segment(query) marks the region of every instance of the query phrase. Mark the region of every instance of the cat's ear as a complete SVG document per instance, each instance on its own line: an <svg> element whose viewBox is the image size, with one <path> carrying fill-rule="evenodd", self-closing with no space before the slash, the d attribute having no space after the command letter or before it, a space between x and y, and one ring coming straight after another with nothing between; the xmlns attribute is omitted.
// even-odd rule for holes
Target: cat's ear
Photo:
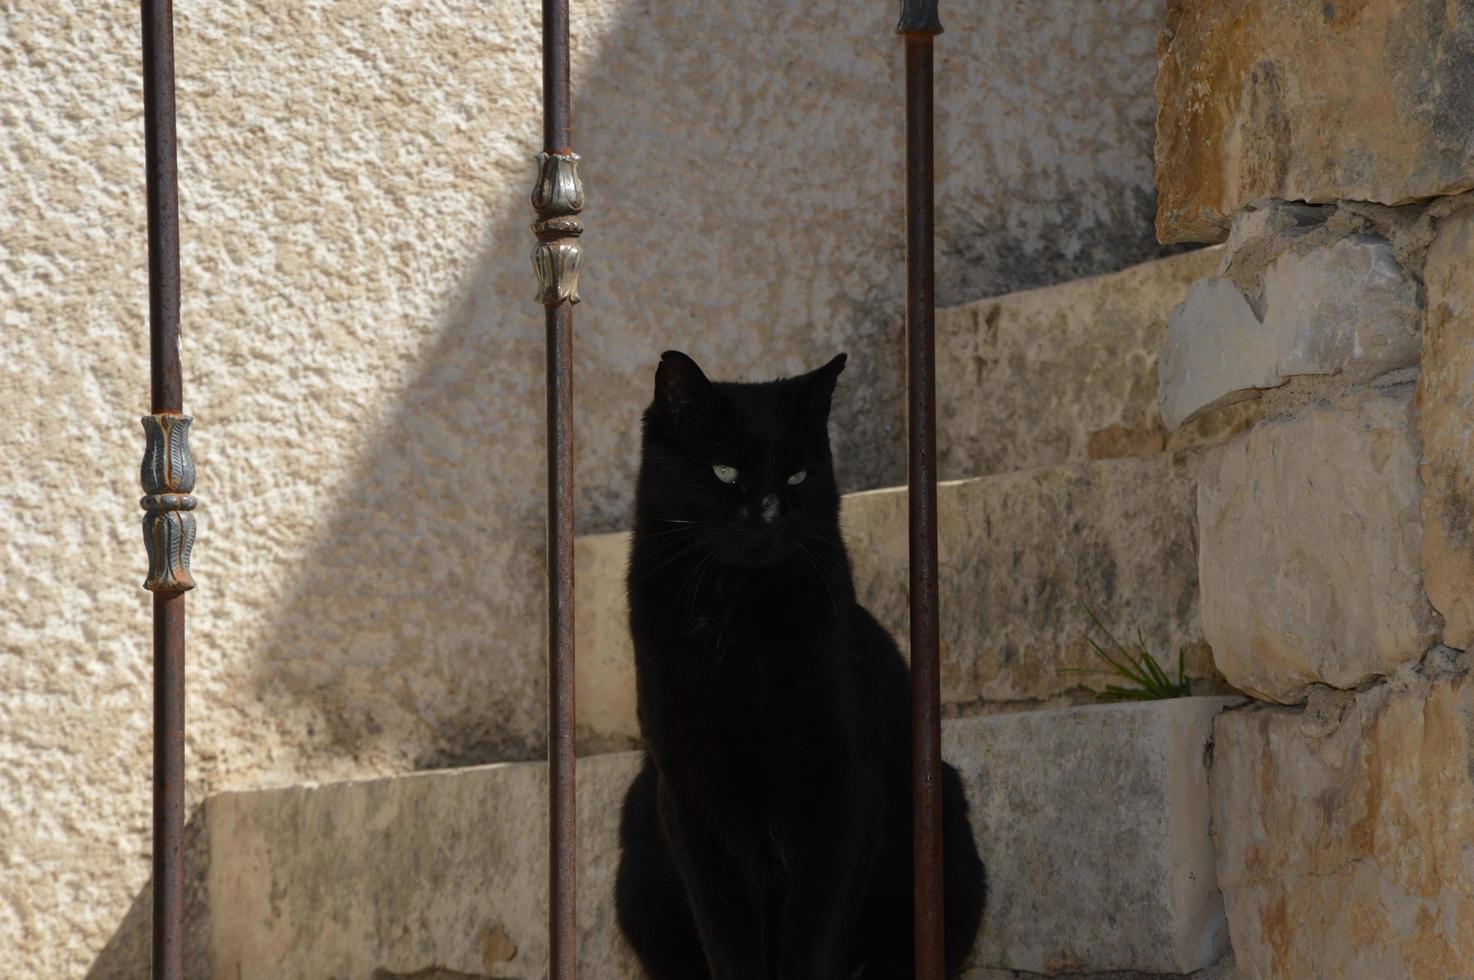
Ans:
<svg viewBox="0 0 1474 980"><path fill-rule="evenodd" d="M847 355L841 352L824 366L798 378L796 402L801 414L805 416L827 419L830 411L832 397L837 381L847 362Z"/></svg>
<svg viewBox="0 0 1474 980"><path fill-rule="evenodd" d="M664 417L672 422L680 422L688 419L706 407L715 392L712 385L695 361L681 351L664 351L656 373L655 386L655 404Z"/></svg>

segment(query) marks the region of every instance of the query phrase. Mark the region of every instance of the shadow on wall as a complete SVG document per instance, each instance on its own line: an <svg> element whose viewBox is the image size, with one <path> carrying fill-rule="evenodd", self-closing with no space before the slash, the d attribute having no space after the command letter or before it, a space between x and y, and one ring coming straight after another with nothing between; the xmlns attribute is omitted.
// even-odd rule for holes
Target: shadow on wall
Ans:
<svg viewBox="0 0 1474 980"><path fill-rule="evenodd" d="M904 480L901 445L902 131L900 59L887 3L858 15L850 4L832 0L775 13L761 4L701 4L667 19L634 2L592 51L575 52L591 69L576 81L575 146L586 156L588 273L575 322L579 532L624 526L637 450L637 420L661 349L686 348L719 376L765 377L812 367L842 348L853 355L837 411L837 450L848 489ZM254 682L279 719L296 719L301 740L371 769L457 765L538 755L542 736L542 504L542 334L529 270L531 158L523 182L505 196L474 271L357 477L335 490L335 509L262 650ZM1112 270L1160 252L1151 232L1151 88L1156 2L1094 4L1084 16L1067 0L955 12L939 52L939 282L944 303Z"/></svg>
<svg viewBox="0 0 1474 980"><path fill-rule="evenodd" d="M837 398L835 436L843 486L850 490L902 481L902 87L892 4L837 1L684 5L678 18L647 0L609 6L614 22L575 21L575 136L588 196L584 303L574 316L579 532L625 526L637 451L637 424L661 350L682 347L718 377L768 378L813 367L843 349L852 357ZM519 181L499 189L479 255L350 478L320 492L325 501L304 556L292 550L303 529L261 526L254 547L274 550L284 582L246 675L216 683L206 710L245 714L277 732L267 765L273 779L451 766L539 755L544 718L543 332L529 263L534 144L529 140ZM944 305L1113 270L1160 254L1152 233L1152 79L1160 0L1018 0L955 9L938 49L939 299ZM144 891L88 976L136 976L151 901ZM339 448L315 437L310 403L278 438L304 457ZM488 126L521 102L507 93L466 91ZM205 497L224 519L245 521L248 501ZM220 446L217 472L248 461L250 446ZM351 202L355 184L383 174L343 174L341 195ZM503 46L474 57L528 58ZM372 310L351 332L373 338ZM191 907L202 909L202 879L194 879ZM585 4L574 15L592 19L601 7Z"/></svg>
<svg viewBox="0 0 1474 980"><path fill-rule="evenodd" d="M901 175L900 48L891 34L894 11L880 3L864 11L830 0L781 15L759 4L703 5L672 20L631 2L579 52L575 145L586 157L589 268L575 328L580 531L606 530L624 525L635 460L637 418L660 350L683 346L720 376L772 376L814 366L842 348L852 353L835 426L844 483L851 489L901 480ZM540 751L542 722L543 385L541 319L528 266L532 145L520 182L503 190L479 257L354 476L335 488L306 558L282 564L289 581L253 668L249 687L300 761L282 761L276 771L312 772L328 757L359 773L531 757ZM1065 0L957 11L942 45L939 70L940 282L944 302L1103 271L1152 255L1150 192L1151 48L1157 5L1120 1L1082 15ZM305 454L324 451L301 429L282 434ZM815 32L771 30L787 21L823 26L824 46L814 45Z"/></svg>
<svg viewBox="0 0 1474 980"><path fill-rule="evenodd" d="M576 83L575 146L585 157L589 265L575 322L580 533L624 525L637 450L637 421L660 350L684 347L719 376L765 377L802 370L845 348L852 354L835 428L844 485L859 488L902 481L901 180L900 48L890 33L894 12L883 3L857 17L852 6L834 0L777 14L761 4L702 5L670 19L637 2L579 59L592 66ZM503 200L478 262L376 444L351 481L335 489L333 511L260 649L254 688L308 753L348 757L364 771L449 766L538 755L543 721L543 374L541 311L530 298L531 145L525 181ZM1110 270L1159 253L1152 236L1150 93L1156 4L1119 2L1084 17L1066 1L956 12L942 45L939 72L939 292L946 303ZM1101 55L1101 37L1142 39L1144 49ZM824 47L812 32L771 30L787 22L823 25Z"/></svg>
<svg viewBox="0 0 1474 980"><path fill-rule="evenodd" d="M147 980L151 972L153 882L151 878L134 898L125 917L85 974L85 980ZM208 977L208 912L206 890L206 875L209 857L207 831L203 808L196 808L187 820L185 828L185 974L190 977Z"/></svg>

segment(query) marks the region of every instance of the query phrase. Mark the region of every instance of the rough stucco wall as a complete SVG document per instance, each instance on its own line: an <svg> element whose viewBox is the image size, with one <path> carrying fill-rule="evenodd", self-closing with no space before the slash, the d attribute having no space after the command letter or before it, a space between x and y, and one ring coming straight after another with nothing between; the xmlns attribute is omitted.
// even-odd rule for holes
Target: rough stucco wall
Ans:
<svg viewBox="0 0 1474 980"><path fill-rule="evenodd" d="M194 413L201 507L189 649L190 805L210 790L530 755L542 722L542 336L527 260L539 85L535 0L352 0L297 2L177 5L187 409ZM134 6L43 0L0 4L0 211L0 457L9 462L0 495L0 936L0 976L136 975L148 841L149 630L136 497L147 366L139 46ZM899 479L901 55L889 3L685 4L678 19L646 0L575 4L576 138L589 195L585 298L577 320L581 531L622 525L633 463L636 414L660 349L681 345L722 375L774 375L850 349L839 446L850 487ZM940 295L945 303L1112 270L1151 255L1151 89L1159 0L1017 2L955 6L939 48Z"/></svg>

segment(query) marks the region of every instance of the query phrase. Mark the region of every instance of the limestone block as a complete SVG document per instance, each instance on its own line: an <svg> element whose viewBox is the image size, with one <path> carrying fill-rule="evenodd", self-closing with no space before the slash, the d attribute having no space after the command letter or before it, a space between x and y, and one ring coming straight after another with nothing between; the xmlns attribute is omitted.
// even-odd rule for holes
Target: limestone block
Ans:
<svg viewBox="0 0 1474 980"><path fill-rule="evenodd" d="M1089 622L1084 606L1091 605L1123 640L1140 631L1157 659L1173 671L1180 655L1200 649L1203 637L1198 623L1194 460L1188 455L1159 454L1150 458L1101 461L945 483L939 488L942 677L944 702L958 713L992 703L1044 700L1080 690L1081 678L1061 670L1100 666L1084 638ZM621 534L580 538L575 547L580 600L577 622L579 731L586 746L610 745L636 738L633 657L625 610L623 564L628 538ZM895 488L845 496L842 517L860 599L906 648L908 633L908 545L905 489Z"/></svg>
<svg viewBox="0 0 1474 980"><path fill-rule="evenodd" d="M368 980L386 975L411 977L431 967L508 980L539 980L547 974L547 785L545 764L525 763L448 770L363 781L219 794L208 801L211 976L221 980ZM580 760L578 771L579 973L590 978L638 978L632 955L616 931L611 898L617 858L617 827L623 795L638 766L638 755L625 753Z"/></svg>
<svg viewBox="0 0 1474 980"><path fill-rule="evenodd" d="M1198 500L1203 628L1218 667L1234 686L1266 699L1289 702L1300 699L1309 683L1349 688L1421 656L1437 637L1438 623L1423 593L1419 562L1422 535L1416 440L1407 385L1396 389L1369 390L1341 404L1316 404L1291 417L1264 422L1210 455L1202 471Z"/></svg>
<svg viewBox="0 0 1474 980"><path fill-rule="evenodd" d="M1158 396L1162 418L1169 429L1175 429L1203 412L1252 397L1261 389L1283 383L1273 370L1275 356L1272 342L1245 296L1229 278L1209 277L1193 283L1184 299L1170 314L1159 365Z"/></svg>
<svg viewBox="0 0 1474 980"><path fill-rule="evenodd" d="M1431 680L1414 672L1405 681L1381 684L1356 695L1328 735L1307 734L1299 711L1277 708L1227 712L1217 718L1211 784L1217 863L1240 977L1246 980L1322 977L1416 980L1469 976L1474 957L1474 680L1465 674Z"/></svg>
<svg viewBox="0 0 1474 980"><path fill-rule="evenodd" d="M369 781L220 794L208 803L211 976L232 980L351 980L415 975L432 968L511 980L537 980L546 968L546 776L543 764L525 763L425 773ZM1007 969L1178 972L1212 964L1223 951L1226 932L1209 835L1206 747L1222 698L1196 698L1141 704L1062 709L946 722L943 754L961 770L972 802L973 825L990 872L992 897L973 964ZM614 922L612 900L619 804L639 761L635 753L583 758L578 769L580 974L610 980L640 977Z"/></svg>
<svg viewBox="0 0 1474 980"><path fill-rule="evenodd" d="M1109 971L1103 972L1053 974L1056 980L1168 980L1167 975L1134 971ZM1038 974L1022 971L979 968L963 973L961 980L1037 980ZM1237 980L1237 975L1231 951L1221 962L1213 966L1186 976L1190 980Z"/></svg>
<svg viewBox="0 0 1474 980"><path fill-rule="evenodd" d="M1371 235L1351 235L1325 247L1283 252L1263 270L1259 317L1231 280L1213 277L1194 284L1184 302L1171 313L1163 351L1159 385L1164 421L1173 428L1209 409L1257 395L1259 390L1276 387L1298 375L1343 375L1349 382L1366 382L1388 372L1417 364L1420 347L1420 309L1417 286L1399 265L1388 242ZM1251 213L1286 216L1283 209Z"/></svg>
<svg viewBox="0 0 1474 980"><path fill-rule="evenodd" d="M1474 483L1474 283L1470 283L1470 271L1474 266L1474 211L1461 211L1442 224L1425 266L1427 310L1423 339L1422 369L1418 387L1419 426L1423 444L1423 571L1429 599L1445 620L1445 643L1464 650L1474 644Z"/></svg>
<svg viewBox="0 0 1474 980"><path fill-rule="evenodd" d="M1208 831L1206 752L1213 720L1226 699L1191 698L1145 703L1056 709L954 721L944 731L944 756L961 760L982 855L989 871L990 894L981 941L972 958L977 966L1044 973L1131 970L1153 973L1184 973L1213 965L1228 947Z"/></svg>
<svg viewBox="0 0 1474 980"><path fill-rule="evenodd" d="M1120 272L997 297L938 311L938 451L943 478L963 478L1021 469L1160 451L1168 444L1155 401L1157 356L1169 312L1194 280L1213 272L1221 249L1202 249L1132 267ZM1223 439L1221 426L1184 434L1178 445L1195 445Z"/></svg>
<svg viewBox="0 0 1474 980"><path fill-rule="evenodd" d="M1439 0L1368 0L1358 3L1249 0L1215 3L1171 0L1158 44L1156 175L1158 191L1157 231L1163 242L1220 241L1226 232L1229 215L1264 197L1320 203L1346 199L1396 205L1474 187L1474 145L1467 139L1474 43L1465 5Z"/></svg>
<svg viewBox="0 0 1474 980"><path fill-rule="evenodd" d="M1373 235L1354 235L1306 253L1285 252L1264 271L1263 329L1277 340L1279 376L1343 374L1349 382L1365 383L1387 372L1417 364L1419 356L1421 307L1415 283L1398 263L1388 242Z"/></svg>

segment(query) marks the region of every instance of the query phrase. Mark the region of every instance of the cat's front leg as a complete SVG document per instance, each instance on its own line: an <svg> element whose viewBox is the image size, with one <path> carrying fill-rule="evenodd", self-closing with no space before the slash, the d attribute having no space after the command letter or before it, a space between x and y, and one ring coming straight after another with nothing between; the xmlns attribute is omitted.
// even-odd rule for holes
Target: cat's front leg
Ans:
<svg viewBox="0 0 1474 980"><path fill-rule="evenodd" d="M740 867L723 841L686 808L662 785L660 796L662 828L689 899L713 980L761 980L767 976L767 946L760 907L746 886L744 869Z"/></svg>
<svg viewBox="0 0 1474 980"><path fill-rule="evenodd" d="M878 853L879 832L864 809L855 809L857 802L850 794L831 796L828 810L835 819L808 826L785 835L785 864L790 869L788 893L784 901L780 930L780 980L848 980L852 971L850 962L855 924Z"/></svg>

